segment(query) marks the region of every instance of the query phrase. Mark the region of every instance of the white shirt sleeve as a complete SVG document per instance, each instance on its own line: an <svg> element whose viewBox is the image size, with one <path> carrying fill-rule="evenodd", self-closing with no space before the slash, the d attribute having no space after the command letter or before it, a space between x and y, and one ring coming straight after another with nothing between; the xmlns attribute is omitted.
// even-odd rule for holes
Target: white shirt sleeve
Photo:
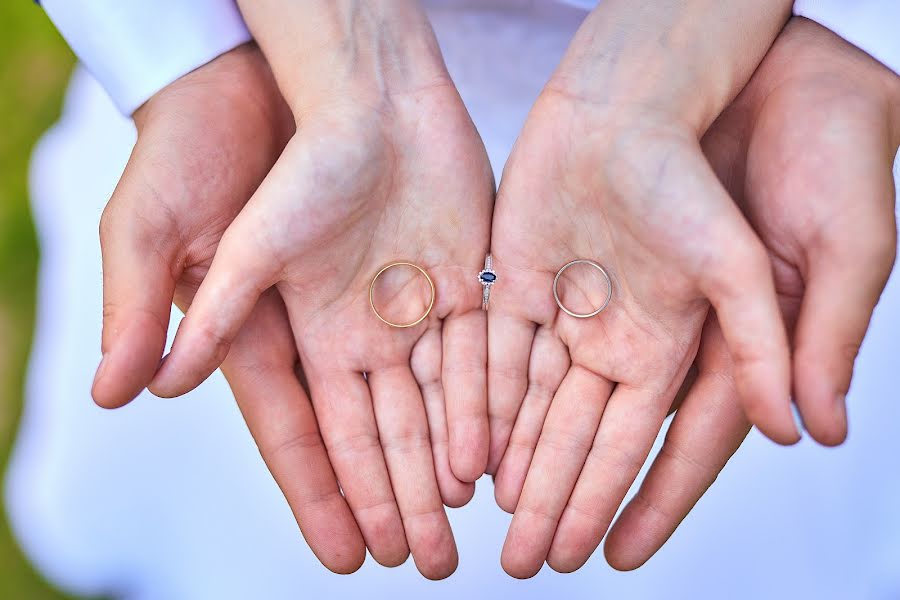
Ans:
<svg viewBox="0 0 900 600"><path fill-rule="evenodd" d="M178 78L251 39L234 0L42 0L42 5L50 18L85 66L108 92L121 112L129 116L155 93Z"/></svg>
<svg viewBox="0 0 900 600"><path fill-rule="evenodd" d="M805 17L817 22L869 54L900 75L900 0L797 0L794 5L794 14Z"/></svg>

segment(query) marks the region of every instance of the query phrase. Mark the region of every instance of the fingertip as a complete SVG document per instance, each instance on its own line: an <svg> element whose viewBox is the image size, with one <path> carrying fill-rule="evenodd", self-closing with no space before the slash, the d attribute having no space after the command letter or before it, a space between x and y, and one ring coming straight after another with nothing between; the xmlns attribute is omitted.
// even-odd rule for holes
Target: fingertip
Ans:
<svg viewBox="0 0 900 600"><path fill-rule="evenodd" d="M519 496L520 494L512 492L506 485L497 485L495 482L494 494L495 500L498 506L505 512L509 514L514 514L518 503Z"/></svg>
<svg viewBox="0 0 900 600"><path fill-rule="evenodd" d="M761 433L774 442L783 446L789 446L797 444L802 439L802 435L798 430L790 411L787 407L776 416L769 409L761 409L754 406L745 408L747 419L758 428Z"/></svg>
<svg viewBox="0 0 900 600"><path fill-rule="evenodd" d="M475 492L475 483L468 483L458 482L457 484L448 489L441 485L441 490L442 502L449 508L460 508L468 504L474 496Z"/></svg>
<svg viewBox="0 0 900 600"><path fill-rule="evenodd" d="M118 335L108 351L104 353L91 386L91 395L95 403L101 408L114 409L127 405L139 395L152 379L157 369L165 343L165 331L155 332L137 321Z"/></svg>
<svg viewBox="0 0 900 600"><path fill-rule="evenodd" d="M639 517L635 514L633 505L629 503L624 509L618 520L611 528L604 543L604 555L607 562L614 570L625 572L635 570L645 564L658 550L663 545L660 543L653 544L652 537L648 537L647 532L654 531L653 527L646 522L641 526ZM669 538L665 537L663 542Z"/></svg>
<svg viewBox="0 0 900 600"><path fill-rule="evenodd" d="M454 573L458 566L458 550L448 521L444 515L438 518L428 520L429 524L420 528L414 536L415 542L413 556L416 567L423 576L430 580L439 580L447 578Z"/></svg>
<svg viewBox="0 0 900 600"><path fill-rule="evenodd" d="M514 517L507 534L501 554L501 566L507 574L517 579L528 579L535 576L541 569L547 558L550 548L550 539L547 534L552 535L552 529L548 530L543 524L535 521L528 512L524 512Z"/></svg>
<svg viewBox="0 0 900 600"><path fill-rule="evenodd" d="M175 398L184 394L189 390L181 391L185 386L180 383L180 378L172 369L171 353L163 357L163 358L156 373L146 388L155 396L166 399Z"/></svg>
<svg viewBox="0 0 900 600"><path fill-rule="evenodd" d="M489 445L489 435L487 417L472 416L467 418L457 418L452 424L450 431L450 465L454 476L462 482L469 483L474 483L485 473L488 461Z"/></svg>
<svg viewBox="0 0 900 600"><path fill-rule="evenodd" d="M227 357L231 344L231 339L219 338L210 341L198 340L197 344L192 342L190 331L184 329L186 320L179 329L170 352L159 363L155 374L147 387L151 393L161 398L175 398L186 394L198 387L220 367Z"/></svg>
<svg viewBox="0 0 900 600"><path fill-rule="evenodd" d="M824 402L823 411L808 411L810 415L804 414L804 422L811 437L817 442L828 447L835 447L845 443L848 433L848 419L847 419L845 398L842 393L832 397L830 402Z"/></svg>
<svg viewBox="0 0 900 600"><path fill-rule="evenodd" d="M424 577L432 581L437 581L445 579L449 577L455 572L458 567L458 553L455 544L450 552L441 557L434 556L416 558L416 564L419 571Z"/></svg>
<svg viewBox="0 0 900 600"><path fill-rule="evenodd" d="M501 559L501 565L504 571L510 576L516 579L523 580L529 579L535 576L540 571L542 564L535 566L529 561L522 558L504 549Z"/></svg>
<svg viewBox="0 0 900 600"><path fill-rule="evenodd" d="M547 560L547 565L554 571L561 574L568 574L573 573L583 567L586 563L589 557L583 557L566 550L552 550Z"/></svg>
<svg viewBox="0 0 900 600"><path fill-rule="evenodd" d="M334 553L329 556L318 556L320 561L330 572L340 575L348 575L354 573L360 569L364 563L366 558L366 548L364 543L361 538L357 534L358 542L351 544L340 546Z"/></svg>
<svg viewBox="0 0 900 600"><path fill-rule="evenodd" d="M494 496L497 504L505 513L514 514L520 498L524 484L524 477L518 485L509 471L510 467L505 463L501 463L501 465L496 476L492 480L494 487Z"/></svg>
<svg viewBox="0 0 900 600"><path fill-rule="evenodd" d="M626 572L633 571L643 566L651 557L643 554L621 549L611 542L611 538L607 540L604 549L604 554L607 561L611 568L621 572Z"/></svg>
<svg viewBox="0 0 900 600"><path fill-rule="evenodd" d="M742 369L738 366L735 379L744 411L748 421L755 426L767 437L778 444L787 446L795 444L801 440L802 436L791 411L789 377L773 376L763 369Z"/></svg>
<svg viewBox="0 0 900 600"><path fill-rule="evenodd" d="M850 376L843 377L844 383L835 382L835 373L822 365L828 364L822 359L807 358L807 353L798 350L795 356L794 375L797 391L796 396L798 409L802 417L805 428L816 442L829 447L838 446L846 440L848 429L845 394L837 389L846 385Z"/></svg>
<svg viewBox="0 0 900 600"><path fill-rule="evenodd" d="M404 564L408 559L411 554L404 538L402 546L398 544L395 548L379 548L375 550L369 547L369 552L371 553L374 560L380 565L387 568L395 568Z"/></svg>

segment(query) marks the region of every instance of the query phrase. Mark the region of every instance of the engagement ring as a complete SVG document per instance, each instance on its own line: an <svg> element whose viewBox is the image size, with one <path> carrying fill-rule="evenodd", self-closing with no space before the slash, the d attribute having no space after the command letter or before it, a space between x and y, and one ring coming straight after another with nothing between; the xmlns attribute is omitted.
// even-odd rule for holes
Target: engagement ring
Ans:
<svg viewBox="0 0 900 600"><path fill-rule="evenodd" d="M478 273L478 280L483 287L482 308L483 310L487 311L490 297L490 291L492 286L497 280L497 276L492 267L492 254L487 254L485 261L485 265L483 270Z"/></svg>

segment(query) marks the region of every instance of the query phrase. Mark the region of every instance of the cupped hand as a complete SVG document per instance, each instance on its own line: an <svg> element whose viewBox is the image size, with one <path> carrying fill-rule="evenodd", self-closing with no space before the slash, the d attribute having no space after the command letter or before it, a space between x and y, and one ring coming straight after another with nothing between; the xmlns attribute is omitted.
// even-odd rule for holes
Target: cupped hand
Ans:
<svg viewBox="0 0 900 600"><path fill-rule="evenodd" d="M135 397L153 378L163 352L172 301L186 311L208 269L222 235L274 163L295 127L262 54L249 44L224 55L161 90L134 115L139 137L124 173L102 216L101 226L104 290L103 359L92 389L97 404L109 408L121 407ZM340 573L356 570L365 558L365 546L357 524L341 493L319 433L315 416L297 371L298 358L284 306L278 292L270 291L258 300L222 368L262 455L284 493L311 548L327 567Z"/></svg>
<svg viewBox="0 0 900 600"><path fill-rule="evenodd" d="M484 470L488 451L486 396L486 327L477 275L487 251L494 185L483 145L440 59L424 80L404 79L402 87L375 91L351 78L323 103L292 102L298 129L269 175L223 237L211 267L181 325L171 350L150 388L162 396L180 395L202 382L233 350L233 342L263 292L275 286L283 297L321 431L340 485L374 558L385 565L400 564L411 550L420 572L431 578L447 577L457 566L456 546L441 501L460 505L472 494L473 482ZM369 287L374 276L385 264L404 260L423 267L436 287L434 308L422 323L403 330L378 321L369 303ZM430 291L416 271L397 269L376 292L378 310L397 321L411 321L427 306ZM290 77L274 49L270 58L284 90Z"/></svg>
<svg viewBox="0 0 900 600"><path fill-rule="evenodd" d="M494 288L489 321L489 397L491 432L489 471L496 470L495 494L501 507L514 514L503 551L502 566L514 577L535 575L545 561L559 572L578 569L598 545L643 464L695 357L710 303L715 306L733 363L736 386L748 403L773 414L768 433L785 444L799 439L789 412L790 377L788 348L766 250L718 179L698 143L706 120L690 110L669 110L667 84L690 107L691 76L707 77L700 66L685 79L670 69L648 66L650 74L666 73L661 80L627 68L628 59L645 56L643 43L615 45L602 52L603 37L623 29L616 19L646 23L647 16L620 2L591 16L611 24L586 22L558 71L533 108L505 170L498 195L493 226L492 250L500 279ZM558 308L551 289L559 268L576 258L600 262L612 280L613 293L608 307L596 317L578 320ZM562 302L581 314L601 305L605 294L604 284L572 269L563 278ZM692 49L684 63L707 61L707 48ZM692 27L689 16L673 8L673 18ZM715 102L697 100L698 111L715 110ZM594 76L583 67L600 60ZM721 103L729 94L714 86ZM740 67L748 79L753 65ZM658 26L669 33L669 22Z"/></svg>
<svg viewBox="0 0 900 600"><path fill-rule="evenodd" d="M792 333L794 392L806 428L815 440L828 445L840 443L847 434L845 401L855 360L874 308L893 265L896 249L896 229L892 167L900 140L900 79L872 58L812 21L796 17L787 27L747 87L707 134L702 143L719 176L741 205L769 251L784 319ZM732 389L730 359L713 317L702 337L697 379L674 419L662 449L637 494L622 513L605 543L607 559L619 569L639 567L661 547L716 477L749 430Z"/></svg>

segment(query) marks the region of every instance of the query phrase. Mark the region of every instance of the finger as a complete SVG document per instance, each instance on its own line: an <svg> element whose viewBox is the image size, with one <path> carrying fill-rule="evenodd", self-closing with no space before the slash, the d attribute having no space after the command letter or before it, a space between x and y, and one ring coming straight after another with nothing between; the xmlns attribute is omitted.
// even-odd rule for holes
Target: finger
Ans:
<svg viewBox="0 0 900 600"><path fill-rule="evenodd" d="M456 477L462 481L473 482L484 473L487 465L490 440L489 435L487 401L487 325L485 311L477 310L460 315L450 316L444 320L442 333L443 343L442 381L445 398L450 445L449 453L452 470Z"/></svg>
<svg viewBox="0 0 900 600"><path fill-rule="evenodd" d="M867 209L854 211L833 225L808 252L805 279L806 287L795 332L794 355L795 397L806 429L820 443L832 446L844 441L848 429L845 398L850 386L855 360L869 325L872 314L889 277L895 259L897 238L894 216L894 187L889 166L867 162L860 168L841 173L826 174L829 192L841 206L855 207L861 202L868 203Z"/></svg>
<svg viewBox="0 0 900 600"><path fill-rule="evenodd" d="M422 394L427 420L438 485L444 504L450 507L459 507L468 503L475 493L475 483L459 481L451 470L449 455L449 440L443 387L441 383L441 364L442 360L441 331L439 327L430 327L414 346L410 361L411 368Z"/></svg>
<svg viewBox="0 0 900 600"><path fill-rule="evenodd" d="M504 544L501 561L505 571L513 577L526 578L536 574L547 557L561 515L583 466L612 388L611 382L579 366L573 366L563 380L550 408L525 484Z"/></svg>
<svg viewBox="0 0 900 600"><path fill-rule="evenodd" d="M767 436L781 444L795 444L800 438L791 410L790 391L790 358L787 337L775 291L771 265L764 247L709 169L704 169L698 180L719 197L715 203L726 213L719 217L721 226L709 230L704 246L715 250L715 254L707 256L698 275L701 289L716 310L723 334L734 362L735 380L746 415Z"/></svg>
<svg viewBox="0 0 900 600"><path fill-rule="evenodd" d="M262 292L271 287L278 278L278 263L259 236L259 232L267 230L257 220L252 211L246 209L233 222L222 238L211 266L180 325L171 350L150 384L151 392L162 397L173 397L185 394L199 385L224 361L234 339L251 313Z"/></svg>
<svg viewBox="0 0 900 600"><path fill-rule="evenodd" d="M488 316L488 405L490 436L490 445L487 473L496 473L504 453L528 385L528 365L536 326L530 321L492 308Z"/></svg>
<svg viewBox="0 0 900 600"><path fill-rule="evenodd" d="M506 451L500 464L494 481L496 502L504 510L513 513L519 500L550 405L570 365L568 350L563 342L549 328L539 327L536 332L528 371L529 381L526 395L518 414Z"/></svg>
<svg viewBox="0 0 900 600"><path fill-rule="evenodd" d="M660 549L714 481L751 429L739 403L730 370L730 357L714 323L704 331L701 366L697 379L674 418L662 447L636 495L626 506L610 531L605 544L605 554L610 565L619 570L632 570L641 566ZM703 359L714 354L715 364Z"/></svg>
<svg viewBox="0 0 900 600"><path fill-rule="evenodd" d="M164 350L175 285L174 265L176 261L177 245L172 226L163 211L140 214L144 206L158 207L156 201L143 201L142 196L152 195L153 191L135 174L141 161L141 151L137 148L102 217L100 231L103 266L103 312L102 357L92 388L92 396L97 404L106 408L115 408L127 404L147 386L157 369Z"/></svg>
<svg viewBox="0 0 900 600"><path fill-rule="evenodd" d="M418 386L410 370L402 366L371 372L368 378L384 455L411 552L420 572L429 579L443 579L453 573L458 563L457 549L442 502L436 478L426 417Z"/></svg>
<svg viewBox="0 0 900 600"><path fill-rule="evenodd" d="M245 420L269 469L285 496L308 544L323 565L337 573L352 573L364 563L366 550L361 532L339 487L320 433L312 406L296 374L297 357L288 319L279 295L273 289L264 295L236 339L222 369L230 384Z"/></svg>
<svg viewBox="0 0 900 600"><path fill-rule="evenodd" d="M345 496L369 550L376 561L385 566L396 566L405 562L409 552L399 508L396 501L382 450L368 386L360 373L318 370L315 363L305 361L314 409L330 460Z"/></svg>
<svg viewBox="0 0 900 600"><path fill-rule="evenodd" d="M597 547L605 534L614 515L646 459L665 418L672 399L677 390L647 390L619 384L610 398L584 466L560 520L548 557L548 564L558 572L571 572L581 567Z"/></svg>

